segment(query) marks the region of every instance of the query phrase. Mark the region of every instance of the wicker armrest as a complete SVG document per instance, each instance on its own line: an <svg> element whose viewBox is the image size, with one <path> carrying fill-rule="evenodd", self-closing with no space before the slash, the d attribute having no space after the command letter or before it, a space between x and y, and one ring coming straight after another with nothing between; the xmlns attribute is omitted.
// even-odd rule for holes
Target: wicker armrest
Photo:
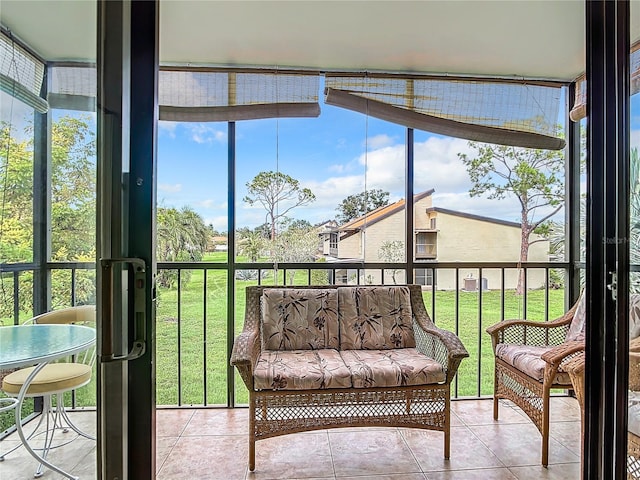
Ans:
<svg viewBox="0 0 640 480"><path fill-rule="evenodd" d="M469 356L468 352L458 337L453 333L449 331L441 329L432 324L429 326L420 325L417 321L414 326L414 330L416 341L416 348L422 353L439 362L443 367L445 371L447 383L451 382L457 371L460 363L463 359Z"/></svg>
<svg viewBox="0 0 640 480"><path fill-rule="evenodd" d="M561 344L564 340L565 333L569 326L571 319L562 317L553 321L545 322L520 319L512 319L504 320L487 328L486 331L491 337L494 350L497 344L504 343L513 343L538 346L545 345L554 345ZM562 329L560 335L550 336L550 333L557 329Z"/></svg>
<svg viewBox="0 0 640 480"><path fill-rule="evenodd" d="M235 366L248 389L253 391L253 374L254 368L260 353L260 338L257 332L253 331L245 331L236 337L233 347L230 361L231 365Z"/></svg>
<svg viewBox="0 0 640 480"><path fill-rule="evenodd" d="M260 347L259 342L256 342L257 338L256 332L243 332L235 338L232 351L230 364L234 366L253 364L252 360L258 357Z"/></svg>
<svg viewBox="0 0 640 480"><path fill-rule="evenodd" d="M583 341L569 341L554 347L541 355L541 358L550 365L556 369L578 353L584 351L585 346Z"/></svg>

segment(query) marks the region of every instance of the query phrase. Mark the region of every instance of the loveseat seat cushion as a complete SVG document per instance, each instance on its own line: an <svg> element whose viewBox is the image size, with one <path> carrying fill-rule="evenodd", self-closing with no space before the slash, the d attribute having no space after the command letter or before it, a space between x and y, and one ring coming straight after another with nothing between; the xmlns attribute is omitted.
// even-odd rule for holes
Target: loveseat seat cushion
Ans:
<svg viewBox="0 0 640 480"><path fill-rule="evenodd" d="M296 289L275 288L264 290L262 300L262 345L264 350L309 350L333 348L337 349L339 345L338 338L337 294L336 289Z"/></svg>
<svg viewBox="0 0 640 480"><path fill-rule="evenodd" d="M296 390L342 388L350 388L352 384L350 371L345 365L338 351L331 349L321 350L267 351L262 352L259 357L254 372L254 386L256 390Z"/></svg>
<svg viewBox="0 0 640 480"><path fill-rule="evenodd" d="M496 356L508 364L523 372L538 381L542 381L544 376L544 372L547 362L540 357L554 347L536 346L509 344L497 344L495 350ZM553 383L571 385L570 375L559 368Z"/></svg>
<svg viewBox="0 0 640 480"><path fill-rule="evenodd" d="M441 382L445 380L445 375L442 365L413 348L405 348L401 349L373 350L343 350L340 354L351 374L352 383L355 388L388 387L432 384Z"/></svg>
<svg viewBox="0 0 640 480"><path fill-rule="evenodd" d="M402 348L411 348L416 346L413 329L409 288L391 285L390 287L338 287L338 313L340 333L340 350L380 350Z"/></svg>

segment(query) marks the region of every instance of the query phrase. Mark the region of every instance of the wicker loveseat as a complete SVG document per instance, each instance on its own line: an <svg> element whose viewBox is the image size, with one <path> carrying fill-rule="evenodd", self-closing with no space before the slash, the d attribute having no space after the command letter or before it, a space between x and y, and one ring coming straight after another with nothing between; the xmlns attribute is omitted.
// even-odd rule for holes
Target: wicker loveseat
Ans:
<svg viewBox="0 0 640 480"><path fill-rule="evenodd" d="M420 285L376 286L248 287L246 291L246 310L244 327L234 344L230 363L236 366L249 391L249 470L255 469L255 441L296 432L337 427L370 426L398 426L444 431L444 456L449 459L450 427L450 385L461 361L468 353L456 335L436 327L426 312Z"/></svg>

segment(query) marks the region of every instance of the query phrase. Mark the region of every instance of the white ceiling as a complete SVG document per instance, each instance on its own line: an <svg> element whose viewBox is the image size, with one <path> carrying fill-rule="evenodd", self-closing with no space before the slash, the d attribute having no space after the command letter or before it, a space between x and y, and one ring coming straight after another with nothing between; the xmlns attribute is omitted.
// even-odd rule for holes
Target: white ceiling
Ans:
<svg viewBox="0 0 640 480"><path fill-rule="evenodd" d="M384 71L480 75L571 80L585 70L584 1L574 1L397 1L219 1L163 0L160 7L160 59L163 64L287 67L330 70ZM96 6L95 1L29 1L1 0L0 21L47 60L95 60ZM632 0L632 44L640 39L640 0Z"/></svg>

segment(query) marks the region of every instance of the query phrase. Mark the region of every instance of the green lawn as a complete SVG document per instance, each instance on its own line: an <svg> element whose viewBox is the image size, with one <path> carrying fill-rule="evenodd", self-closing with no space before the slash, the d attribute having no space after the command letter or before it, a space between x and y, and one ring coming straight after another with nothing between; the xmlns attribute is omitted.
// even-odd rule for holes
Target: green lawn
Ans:
<svg viewBox="0 0 640 480"><path fill-rule="evenodd" d="M226 386L227 364L226 339L227 326L226 319L226 271L207 271L207 296L205 313L203 292L204 276L203 271L193 271L190 281L182 286L180 320L178 324L177 293L175 289L159 291L157 314L157 401L159 405L174 405L178 403L178 366L180 364L181 404L205 404L204 394L206 378L206 404L226 404ZM431 291L425 291L424 297L427 308L438 326L457 333L471 355L460 366L457 390L458 396L491 395L493 387L493 358L490 339L484 329L501 320L501 295L499 291L482 292L482 319L478 307L479 293L461 292L459 296L459 323L455 325L455 291L436 291L436 312L433 316ZM545 320L544 291L538 290L527 293L527 318L534 320ZM256 281L236 281L235 309L235 334L241 330L244 316L244 288ZM521 318L523 297L508 290L505 294L505 318ZM564 291L552 289L549 293L549 318L553 319L564 312ZM236 403L247 402L247 391L236 372ZM296 275L295 284L305 284L308 278L305 271ZM181 357L178 363L178 329L180 333ZM262 284L273 284L273 278L265 278ZM480 387L477 380L479 370L481 374Z"/></svg>
<svg viewBox="0 0 640 480"><path fill-rule="evenodd" d="M185 275L184 270L179 302L177 288L158 288L156 324L156 357L157 405L198 405L227 404L227 272L223 270L210 270L206 272L206 298L204 293L205 271L194 270ZM501 319L501 293L497 291L482 292L482 312L479 311L479 292L460 292L458 308L459 314L458 324L455 323L455 291L437 291L435 314L432 307L432 294L430 290L423 293L427 310L438 326L457 333L471 355L461 363L456 386L458 396L491 395L493 387L493 357L489 337L484 330ZM544 310L545 294L541 289L527 293L527 318L534 320L543 320L547 317ZM258 282L236 280L234 336L242 329L245 302L244 293L245 287ZM521 318L523 297L508 290L505 294L504 318ZM564 312L564 291L550 290L548 319L556 318ZM95 375L92 383L77 392L77 405L95 405ZM247 392L238 374L234 371L236 403L247 403ZM294 284L307 284L307 270L296 272ZM226 262L226 252L208 255L205 261ZM262 279L262 284L273 284L273 277ZM278 283L282 284L282 271Z"/></svg>

